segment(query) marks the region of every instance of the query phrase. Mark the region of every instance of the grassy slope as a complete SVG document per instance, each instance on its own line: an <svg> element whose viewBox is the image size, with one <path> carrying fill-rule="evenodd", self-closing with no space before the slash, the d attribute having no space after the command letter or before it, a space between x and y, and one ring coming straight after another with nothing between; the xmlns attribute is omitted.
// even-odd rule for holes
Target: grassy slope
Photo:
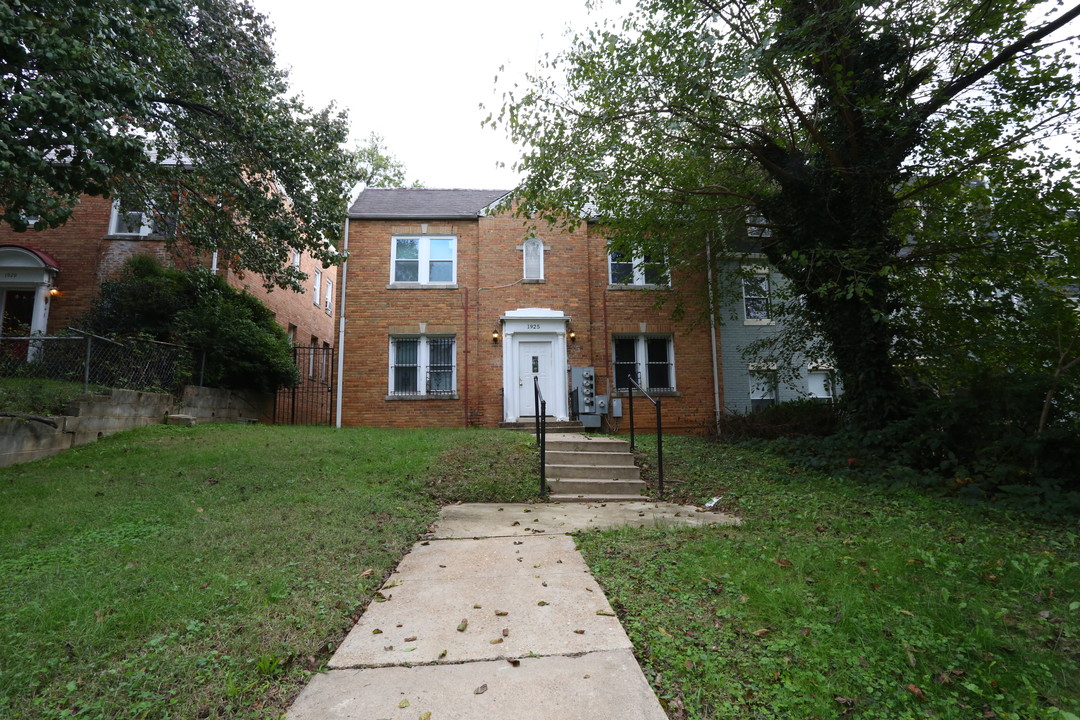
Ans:
<svg viewBox="0 0 1080 720"><path fill-rule="evenodd" d="M7 718L97 717L275 718L329 654L399 558L435 517L439 502L485 498L509 501L533 496L527 436L487 431L458 430L416 432L244 426L203 426L191 429L156 427L120 434L41 462L0 469L0 716Z"/></svg>
<svg viewBox="0 0 1080 720"><path fill-rule="evenodd" d="M758 452L689 438L665 440L666 473L675 496L700 502L721 495L720 505L737 510L746 520L741 528L595 532L579 539L586 557L623 619L644 668L673 718L1058 718L1080 713L1080 532L1074 522L1050 524L914 494L888 495L880 490L804 474Z"/></svg>

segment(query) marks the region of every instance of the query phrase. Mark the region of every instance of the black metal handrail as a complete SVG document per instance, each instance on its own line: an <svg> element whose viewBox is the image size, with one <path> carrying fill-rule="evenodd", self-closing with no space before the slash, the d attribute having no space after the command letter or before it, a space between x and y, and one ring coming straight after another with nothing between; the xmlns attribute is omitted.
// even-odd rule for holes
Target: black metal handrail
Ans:
<svg viewBox="0 0 1080 720"><path fill-rule="evenodd" d="M630 450L635 450L635 433L633 404L634 390L636 389L655 406L656 410L658 484L658 497L662 498L664 490L663 444L662 423L662 411L660 397L653 398L639 383L634 377L627 375L626 379L632 385L627 390L630 424Z"/></svg>
<svg viewBox="0 0 1080 720"><path fill-rule="evenodd" d="M540 490L542 499L547 497L546 468L546 401L543 397L540 389L538 376L533 376L534 382L534 406L536 430L536 437L539 450Z"/></svg>

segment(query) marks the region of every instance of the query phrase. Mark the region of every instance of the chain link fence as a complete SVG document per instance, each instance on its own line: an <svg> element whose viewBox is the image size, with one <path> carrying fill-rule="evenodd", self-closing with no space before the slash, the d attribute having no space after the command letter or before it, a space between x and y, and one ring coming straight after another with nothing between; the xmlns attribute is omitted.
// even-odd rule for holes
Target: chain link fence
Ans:
<svg viewBox="0 0 1080 720"><path fill-rule="evenodd" d="M20 337L0 336L0 378L38 378L82 383L85 393L92 386L148 391L173 392L192 379L192 354L186 347L139 338L107 338L71 328L67 333L55 336L26 336Z"/></svg>

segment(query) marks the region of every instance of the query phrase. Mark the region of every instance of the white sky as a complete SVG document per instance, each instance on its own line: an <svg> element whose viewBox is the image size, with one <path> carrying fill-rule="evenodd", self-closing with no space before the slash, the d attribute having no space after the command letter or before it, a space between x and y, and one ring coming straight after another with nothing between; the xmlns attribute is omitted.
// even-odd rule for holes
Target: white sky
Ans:
<svg viewBox="0 0 1080 720"><path fill-rule="evenodd" d="M348 110L354 141L362 141L372 130L384 136L389 152L405 164L408 183L418 179L425 187L511 189L519 178L510 170L519 153L502 131L479 126L488 113L502 108L501 92L509 86L503 78L531 72L545 52L554 54L566 44L564 30L568 24L580 31L596 20L585 9L585 0L410 0L251 0L256 9L268 17L274 27L279 66L289 69L294 92L303 94L308 106L323 107L332 100Z"/></svg>

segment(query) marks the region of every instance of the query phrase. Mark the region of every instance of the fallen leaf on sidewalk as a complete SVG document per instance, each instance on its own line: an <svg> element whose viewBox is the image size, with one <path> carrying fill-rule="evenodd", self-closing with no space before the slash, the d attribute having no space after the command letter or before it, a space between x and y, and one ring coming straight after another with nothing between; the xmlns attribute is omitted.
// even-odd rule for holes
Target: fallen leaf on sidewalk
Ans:
<svg viewBox="0 0 1080 720"><path fill-rule="evenodd" d="M502 631L502 636L504 637L508 637L509 633L509 628L503 628Z"/></svg>
<svg viewBox="0 0 1080 720"><path fill-rule="evenodd" d="M498 637L500 638L496 638L489 641L489 644L499 644L503 642L503 637Z"/></svg>
<svg viewBox="0 0 1080 720"><path fill-rule="evenodd" d="M406 642L414 642L417 640L417 636L409 636L411 637L407 637L403 640Z"/></svg>
<svg viewBox="0 0 1080 720"><path fill-rule="evenodd" d="M576 629L575 628L574 633L579 634L584 634L586 630L582 629Z"/></svg>
<svg viewBox="0 0 1080 720"><path fill-rule="evenodd" d="M487 684L483 684L474 690L474 694L478 694L476 695L482 694L486 692L488 688Z"/></svg>
<svg viewBox="0 0 1080 720"><path fill-rule="evenodd" d="M616 613L612 612L603 610L597 610L595 615L605 616L609 616L614 617Z"/></svg>
<svg viewBox="0 0 1080 720"><path fill-rule="evenodd" d="M508 615L508 611L504 611L496 610L494 614L497 616L506 616Z"/></svg>
<svg viewBox="0 0 1080 720"><path fill-rule="evenodd" d="M468 619L463 619L457 627L457 632L465 632L468 626Z"/></svg>
<svg viewBox="0 0 1080 720"><path fill-rule="evenodd" d="M520 665L520 660L515 658L507 658L507 662L511 664L514 667L519 667Z"/></svg>
<svg viewBox="0 0 1080 720"><path fill-rule="evenodd" d="M442 659L446 657L447 653L447 649L443 649L438 656L438 659Z"/></svg>
<svg viewBox="0 0 1080 720"><path fill-rule="evenodd" d="M405 708L410 706L410 704L408 700L407 699L403 699L398 705L399 708Z"/></svg>
<svg viewBox="0 0 1080 720"><path fill-rule="evenodd" d="M430 711L426 711L420 715L418 720L430 720L431 716L431 712Z"/></svg>

